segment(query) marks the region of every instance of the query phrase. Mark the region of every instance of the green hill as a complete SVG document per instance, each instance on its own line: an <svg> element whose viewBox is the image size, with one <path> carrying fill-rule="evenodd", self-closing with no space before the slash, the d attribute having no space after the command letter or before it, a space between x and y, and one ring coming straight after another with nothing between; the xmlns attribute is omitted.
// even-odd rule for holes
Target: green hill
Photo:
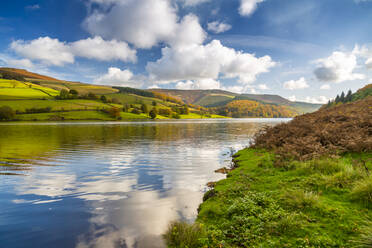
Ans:
<svg viewBox="0 0 372 248"><path fill-rule="evenodd" d="M54 120L106 120L135 119L149 119L149 112L154 109L157 114L157 118L162 119L172 118L181 119L210 118L223 118L223 116L219 116L209 112L205 109L195 108L192 106L188 106L182 101L176 98L159 93L153 93L148 91L130 88L104 86L87 84L85 83L65 81L18 69L8 68L0 68L0 108L8 115L4 117L0 112L0 120L43 121Z"/></svg>
<svg viewBox="0 0 372 248"><path fill-rule="evenodd" d="M8 68L0 68L0 106L8 106L17 112L17 119L21 120L30 119L40 120L55 119L77 119L71 117L72 113L63 116L62 112L72 112L81 111L75 114L83 119L94 119L91 111L102 112L114 120L118 118L127 118L118 113L123 111L135 114L140 118L147 117L148 112L154 108L158 113L158 118L199 118L222 117L292 117L305 112L311 112L317 109L319 105L289 101L277 95L243 95L221 90L191 90L157 89L144 90L125 87L114 87L102 85L94 85L85 83L65 81L20 69ZM120 109L114 113L109 114L110 109ZM94 116L101 120L102 113ZM46 110L53 114L45 114ZM33 119L31 115L35 115Z"/></svg>
<svg viewBox="0 0 372 248"><path fill-rule="evenodd" d="M265 105L275 105L280 106L288 111L294 111L298 114L313 112L319 109L323 105L319 104L314 104L302 102L292 102L278 95L270 95L266 94L262 95L256 94L238 94L220 90L184 90L162 89L152 89L151 92L159 92L171 96L176 97L187 103L195 105L199 105L208 108L220 108L227 107L228 104L234 101L245 100L250 100L258 102Z"/></svg>

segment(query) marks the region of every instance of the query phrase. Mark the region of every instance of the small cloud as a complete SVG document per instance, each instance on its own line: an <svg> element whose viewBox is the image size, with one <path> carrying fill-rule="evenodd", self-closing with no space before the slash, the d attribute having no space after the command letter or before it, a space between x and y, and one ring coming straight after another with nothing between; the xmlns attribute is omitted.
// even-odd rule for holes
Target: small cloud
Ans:
<svg viewBox="0 0 372 248"><path fill-rule="evenodd" d="M324 84L319 88L322 90L327 90L331 89L331 86L328 84Z"/></svg>
<svg viewBox="0 0 372 248"><path fill-rule="evenodd" d="M30 5L25 7L26 10L31 10L31 11L40 9L40 5L36 4L34 5Z"/></svg>
<svg viewBox="0 0 372 248"><path fill-rule="evenodd" d="M284 83L283 86L286 89L292 90L303 89L308 88L309 86L306 81L304 77L299 78L301 79L295 80L291 80Z"/></svg>
<svg viewBox="0 0 372 248"><path fill-rule="evenodd" d="M259 84L257 87L258 89L263 90L269 90L269 87L265 84Z"/></svg>
<svg viewBox="0 0 372 248"><path fill-rule="evenodd" d="M288 96L288 100L292 101L293 102L297 101L296 100L296 96L294 95L289 97Z"/></svg>
<svg viewBox="0 0 372 248"><path fill-rule="evenodd" d="M265 0L241 0L240 9L239 7L239 12L241 16L250 16L254 13L258 6L258 4L263 2Z"/></svg>
<svg viewBox="0 0 372 248"><path fill-rule="evenodd" d="M324 104L328 102L329 98L328 98L324 96L320 96L318 97L305 97L307 98L303 101L310 103L317 104Z"/></svg>
<svg viewBox="0 0 372 248"><path fill-rule="evenodd" d="M98 78L94 80L94 83L98 84L107 85L118 85L122 86L135 87L139 88L142 84L136 80L133 73L129 70L122 70L118 68L114 67L110 67L107 73Z"/></svg>
<svg viewBox="0 0 372 248"><path fill-rule="evenodd" d="M208 23L208 30L213 32L217 34L225 32L231 29L233 27L229 24L221 22L216 21Z"/></svg>

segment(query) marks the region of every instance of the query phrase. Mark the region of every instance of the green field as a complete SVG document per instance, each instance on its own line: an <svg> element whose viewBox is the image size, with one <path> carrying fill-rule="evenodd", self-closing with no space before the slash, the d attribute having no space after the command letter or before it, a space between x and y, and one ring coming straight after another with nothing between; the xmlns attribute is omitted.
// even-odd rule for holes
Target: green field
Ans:
<svg viewBox="0 0 372 248"><path fill-rule="evenodd" d="M42 108L51 107L53 111L59 111L66 110L64 111L77 110L95 110L98 108L102 109L103 108L109 108L112 106L98 101L91 100L78 99L74 100L22 100L4 101L0 101L0 106L10 106L13 110L17 110L23 113L26 109L35 108Z"/></svg>
<svg viewBox="0 0 372 248"><path fill-rule="evenodd" d="M207 119L212 118L229 118L227 117L226 117L218 115L210 115L210 117L204 116L194 113L190 113L187 115L180 115L180 119L198 119L209 118Z"/></svg>
<svg viewBox="0 0 372 248"><path fill-rule="evenodd" d="M139 106L142 103L148 105L152 105L153 101L157 102L159 108L160 107L165 107L175 105L172 103L167 103L159 99L154 98L146 97L130 94L121 93L117 93L115 94L106 94L106 97L110 99L114 99L115 98L119 100L121 102L125 104L134 104Z"/></svg>
<svg viewBox="0 0 372 248"><path fill-rule="evenodd" d="M195 103L195 105L198 105L206 107L215 107L223 105L234 99L234 96L222 95L216 94L213 94L205 96Z"/></svg>
<svg viewBox="0 0 372 248"><path fill-rule="evenodd" d="M12 99L10 100L23 99L49 99L54 97L58 95L59 91L50 88L44 87L39 85L26 82L21 82L14 80L10 80L0 79L0 100L4 100Z"/></svg>
<svg viewBox="0 0 372 248"><path fill-rule="evenodd" d="M98 111L104 109L108 110L114 107L119 109L123 109L125 105L131 105L127 112L133 112L134 108L141 109L142 104L147 105L147 109L152 110L154 101L156 104L156 110L167 109L173 112L177 112L184 106L174 103L165 101L161 99L126 93L117 93L118 90L110 87L72 82L54 80L32 79L27 79L31 82L22 82L14 80L10 80L0 79L0 106L8 106L17 113L15 119L28 121L33 120L99 120L114 120L109 115ZM202 115L191 113L198 110L190 107L190 114L186 115L180 115L180 119L224 118L223 116L213 115ZM136 114L121 112L119 119L148 119L148 114ZM65 100L57 100L61 89L68 90L74 89L78 91L78 96L69 95L64 97ZM98 96L96 100L87 98L87 93L93 93ZM100 95L105 95L109 103L105 103L100 99ZM169 119L169 117L158 115L155 119ZM177 107L176 111L171 108Z"/></svg>
<svg viewBox="0 0 372 248"><path fill-rule="evenodd" d="M21 121L40 121L61 120L92 120L113 121L117 120L102 112L96 111L72 111L70 112L47 113L33 114L25 114L17 115L17 119ZM148 116L142 114L138 115L129 113L123 113L123 111L120 115L123 120L133 119L131 120L140 119L148 119Z"/></svg>

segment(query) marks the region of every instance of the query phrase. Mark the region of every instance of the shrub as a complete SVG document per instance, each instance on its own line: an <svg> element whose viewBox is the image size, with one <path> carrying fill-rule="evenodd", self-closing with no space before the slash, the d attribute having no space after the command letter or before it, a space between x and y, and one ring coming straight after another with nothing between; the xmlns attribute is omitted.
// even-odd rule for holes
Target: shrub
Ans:
<svg viewBox="0 0 372 248"><path fill-rule="evenodd" d="M155 108L153 108L149 113L149 115L151 119L155 119L157 115L157 112Z"/></svg>
<svg viewBox="0 0 372 248"><path fill-rule="evenodd" d="M68 92L71 94L77 96L79 94L77 90L73 89L72 89Z"/></svg>
<svg viewBox="0 0 372 248"><path fill-rule="evenodd" d="M310 208L315 206L317 205L319 201L319 197L316 193L312 192L308 192L301 190L295 190L293 191L287 191L282 198L282 199L289 208L296 209Z"/></svg>
<svg viewBox="0 0 372 248"><path fill-rule="evenodd" d="M10 120L14 119L14 118L16 114L15 112L11 107L7 106L4 106L0 107L0 120Z"/></svg>
<svg viewBox="0 0 372 248"><path fill-rule="evenodd" d="M203 247L204 238L206 237L206 233L202 226L197 223L193 224L189 224L184 222L172 222L168 228L167 232L163 236L165 240L168 247L173 248L198 248Z"/></svg>
<svg viewBox="0 0 372 248"><path fill-rule="evenodd" d="M368 176L368 177L358 181L353 188L351 194L352 199L356 201L359 201L365 203L369 208L372 207L372 176Z"/></svg>

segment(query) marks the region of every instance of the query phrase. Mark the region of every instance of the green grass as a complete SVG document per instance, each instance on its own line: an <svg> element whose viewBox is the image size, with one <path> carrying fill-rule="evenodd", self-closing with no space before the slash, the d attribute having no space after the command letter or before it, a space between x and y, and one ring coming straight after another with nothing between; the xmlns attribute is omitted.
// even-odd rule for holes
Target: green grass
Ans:
<svg viewBox="0 0 372 248"><path fill-rule="evenodd" d="M28 86L21 82L15 80L1 79L0 80L0 88L28 88Z"/></svg>
<svg viewBox="0 0 372 248"><path fill-rule="evenodd" d="M238 168L229 173L227 179L217 182L215 188L204 196L204 203L200 206L197 223L202 224L205 232L203 245L198 247L322 247L354 247L355 244L371 240L371 234L365 234L365 221L372 218L371 185L372 181L366 169L372 170L372 153L354 154L347 154L341 157L315 159L307 162L291 161L277 161L275 154L261 150L246 149L238 152L236 159Z"/></svg>
<svg viewBox="0 0 372 248"><path fill-rule="evenodd" d="M0 100L0 106L10 106L13 110L17 110L23 112L27 109L34 108L40 108L51 107L53 111L60 111L64 110L68 111L73 110L95 110L98 108L109 108L112 106L101 102L92 100L77 99L75 100L25 100L3 101Z"/></svg>
<svg viewBox="0 0 372 248"><path fill-rule="evenodd" d="M42 98L48 99L53 98L44 92L36 89L28 88L0 88L0 100L5 100L12 99L10 100L21 99L44 99Z"/></svg>
<svg viewBox="0 0 372 248"><path fill-rule="evenodd" d="M33 114L27 114L17 115L16 118L21 121L52 121L57 120L55 121L66 120L93 120L112 121L117 120L102 112L96 111L72 111L70 112L47 113ZM149 118L145 115L138 115L127 113L122 112L120 115L123 121L124 120L145 119Z"/></svg>
<svg viewBox="0 0 372 248"><path fill-rule="evenodd" d="M0 79L0 100L3 99L38 99L51 98L59 94L59 91L28 82L21 82L14 80L8 80Z"/></svg>
<svg viewBox="0 0 372 248"><path fill-rule="evenodd" d="M143 103L149 106L152 106L153 101L157 102L157 107L167 107L173 105L172 103L168 103L163 101L159 99L147 97L140 96L131 94L117 93L115 94L107 94L106 97L108 97L110 99L116 98L120 101L125 104L133 104L139 107L142 103Z"/></svg>
<svg viewBox="0 0 372 248"><path fill-rule="evenodd" d="M216 115L210 115L210 117L204 116L199 115L199 114L194 113L190 113L187 115L180 115L180 119L202 119L219 118L227 118L227 117Z"/></svg>
<svg viewBox="0 0 372 248"><path fill-rule="evenodd" d="M195 103L195 105L198 105L206 107L214 107L221 106L226 104L234 99L234 96L223 95L215 94L211 94L206 96L205 96Z"/></svg>

